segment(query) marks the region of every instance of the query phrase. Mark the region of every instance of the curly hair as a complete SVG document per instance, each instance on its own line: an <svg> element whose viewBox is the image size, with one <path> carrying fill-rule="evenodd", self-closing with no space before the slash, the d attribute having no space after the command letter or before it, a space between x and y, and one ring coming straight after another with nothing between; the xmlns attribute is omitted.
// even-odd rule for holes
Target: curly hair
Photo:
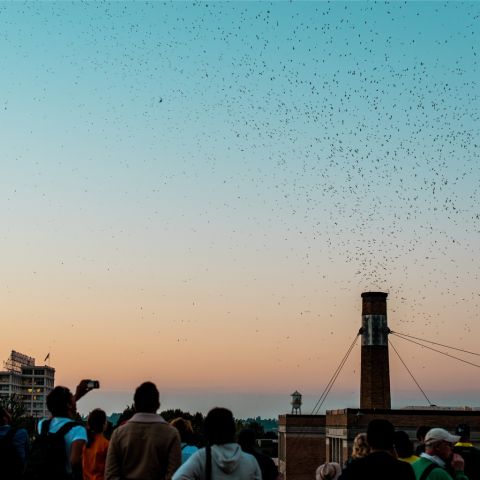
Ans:
<svg viewBox="0 0 480 480"><path fill-rule="evenodd" d="M355 459L363 457L370 453L370 447L367 441L366 433L360 433L355 437L353 445L352 456Z"/></svg>

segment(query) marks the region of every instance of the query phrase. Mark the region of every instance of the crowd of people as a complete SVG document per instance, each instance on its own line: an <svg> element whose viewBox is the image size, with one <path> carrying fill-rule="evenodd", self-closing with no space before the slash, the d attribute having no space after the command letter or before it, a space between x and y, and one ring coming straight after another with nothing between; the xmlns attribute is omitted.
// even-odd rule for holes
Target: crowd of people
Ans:
<svg viewBox="0 0 480 480"><path fill-rule="evenodd" d="M370 421L366 433L358 434L354 440L352 454L343 467L337 463L331 462L320 465L316 472L316 480L480 480L480 452L470 441L470 428L464 424L458 425L455 436L442 428L419 427L417 431L418 444L416 448L405 431L396 431L392 423L381 418Z"/></svg>
<svg viewBox="0 0 480 480"><path fill-rule="evenodd" d="M232 412L224 408L213 408L204 419L205 448L195 445L192 425L186 418L176 418L169 423L158 414L160 403L158 388L152 382L145 382L136 389L134 396L134 412L128 417L123 417L110 435L105 435L108 423L106 413L98 408L90 412L85 425L77 420L76 402L91 389L86 381L81 381L74 394L66 387L56 386L47 397L47 407L52 416L38 422L35 438L30 446L27 430L12 428L10 413L4 408L0 408L0 479L5 480L259 480L280 480L281 476L273 460L257 448L255 434L251 429L244 429L236 436L236 425ZM455 436L442 428L420 427L417 431L418 444L416 450L406 431L397 431L388 420L379 418L371 421L366 432L356 436L351 456L343 466L333 461L320 465L316 472L316 480L480 480L480 451L471 444L469 425L458 425Z"/></svg>
<svg viewBox="0 0 480 480"><path fill-rule="evenodd" d="M134 414L128 418L122 417L108 440L105 434L108 425L106 413L98 408L89 413L85 426L77 420L76 402L90 390L87 381L81 381L74 394L66 387L57 386L47 395L47 407L51 416L38 422L35 438L30 446L26 430L12 428L10 417L6 409L0 409L0 479L5 480L206 480L218 479L233 480L278 480L279 474L273 460L260 452L256 445L254 432L248 429L241 430L236 443L236 425L232 412L224 408L213 408L204 419L205 448L198 448L193 441L193 431L190 422L183 418L176 418L169 423L156 413L160 406L159 391L153 382L145 382L136 389L134 396Z"/></svg>

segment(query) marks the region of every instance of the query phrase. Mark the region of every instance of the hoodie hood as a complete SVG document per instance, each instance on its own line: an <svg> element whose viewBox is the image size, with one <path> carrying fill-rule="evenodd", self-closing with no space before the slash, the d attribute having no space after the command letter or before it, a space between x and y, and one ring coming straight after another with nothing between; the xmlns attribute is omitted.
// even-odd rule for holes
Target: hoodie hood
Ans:
<svg viewBox="0 0 480 480"><path fill-rule="evenodd" d="M212 446L211 453L212 451L212 462L216 464L221 470L228 474L234 472L238 466L241 458L242 451L240 446L236 443L228 443L230 444L216 445Z"/></svg>

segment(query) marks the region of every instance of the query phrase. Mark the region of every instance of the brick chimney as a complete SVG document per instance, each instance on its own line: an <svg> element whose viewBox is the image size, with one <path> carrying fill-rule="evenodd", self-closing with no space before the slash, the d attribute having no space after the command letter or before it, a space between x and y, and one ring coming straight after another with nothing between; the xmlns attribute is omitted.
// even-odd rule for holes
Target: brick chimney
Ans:
<svg viewBox="0 0 480 480"><path fill-rule="evenodd" d="M361 294L362 300L362 327L360 331L362 335L361 358L361 374L360 409L391 409L388 342L388 333L386 301L388 294L381 292L366 292Z"/></svg>

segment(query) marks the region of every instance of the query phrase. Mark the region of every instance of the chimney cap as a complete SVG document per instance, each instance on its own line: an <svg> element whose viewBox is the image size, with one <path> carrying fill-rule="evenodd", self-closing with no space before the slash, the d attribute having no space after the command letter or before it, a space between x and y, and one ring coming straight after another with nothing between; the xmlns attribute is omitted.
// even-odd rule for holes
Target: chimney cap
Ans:
<svg viewBox="0 0 480 480"><path fill-rule="evenodd" d="M388 295L388 293L382 292L363 292L361 295L362 298L369 297L377 297L386 298Z"/></svg>

